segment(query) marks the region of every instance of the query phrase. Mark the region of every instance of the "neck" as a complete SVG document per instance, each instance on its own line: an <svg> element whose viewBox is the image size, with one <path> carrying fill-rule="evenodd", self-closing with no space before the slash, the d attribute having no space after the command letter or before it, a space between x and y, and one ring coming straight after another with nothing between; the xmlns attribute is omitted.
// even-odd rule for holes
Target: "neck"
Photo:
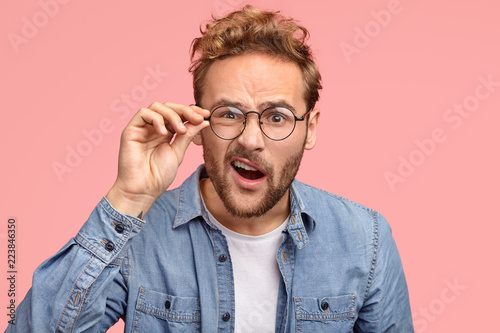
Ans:
<svg viewBox="0 0 500 333"><path fill-rule="evenodd" d="M203 199L208 210L217 221L227 228L235 232L246 235L257 236L265 234L277 228L283 223L290 213L289 189L275 206L263 215L257 217L245 218L235 217L226 210L222 201L216 192L211 181L207 178L200 181L200 188Z"/></svg>

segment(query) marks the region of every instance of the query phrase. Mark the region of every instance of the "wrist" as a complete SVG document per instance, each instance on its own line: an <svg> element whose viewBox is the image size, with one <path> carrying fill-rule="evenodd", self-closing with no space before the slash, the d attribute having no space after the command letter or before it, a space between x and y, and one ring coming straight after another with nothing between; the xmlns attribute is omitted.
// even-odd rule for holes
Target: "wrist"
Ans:
<svg viewBox="0 0 500 333"><path fill-rule="evenodd" d="M114 186L113 186L106 195L106 198L111 205L120 213L133 216L138 217L142 219L149 210L156 200L156 199L149 195L141 194L133 194L125 192Z"/></svg>

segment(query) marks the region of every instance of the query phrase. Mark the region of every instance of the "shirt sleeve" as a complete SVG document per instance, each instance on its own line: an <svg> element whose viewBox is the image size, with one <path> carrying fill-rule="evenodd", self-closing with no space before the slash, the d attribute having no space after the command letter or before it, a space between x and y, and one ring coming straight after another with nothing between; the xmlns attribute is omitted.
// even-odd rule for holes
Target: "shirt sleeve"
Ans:
<svg viewBox="0 0 500 333"><path fill-rule="evenodd" d="M92 213L77 235L68 242L58 253L41 264L34 272L32 286L16 311L15 325L10 324L5 332L104 332L116 322L125 312L127 296L126 277L126 248L132 238L139 233L146 221L128 215L124 215L115 210L104 197Z"/></svg>
<svg viewBox="0 0 500 333"><path fill-rule="evenodd" d="M367 332L414 333L408 290L400 256L393 238L390 227L384 217L377 213L375 224L378 231L378 237L374 238L377 249L375 253L370 280L364 304L360 311L358 319L353 330L358 333Z"/></svg>

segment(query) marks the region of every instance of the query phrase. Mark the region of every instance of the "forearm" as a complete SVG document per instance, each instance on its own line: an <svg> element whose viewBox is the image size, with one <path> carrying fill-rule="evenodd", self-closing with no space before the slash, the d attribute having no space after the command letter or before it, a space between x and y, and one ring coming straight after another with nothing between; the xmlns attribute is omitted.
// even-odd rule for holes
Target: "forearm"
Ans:
<svg viewBox="0 0 500 333"><path fill-rule="evenodd" d="M72 239L56 254L38 267L34 274L32 287L16 311L16 324L8 327L7 332L76 332L80 326L98 328L99 331L112 325L123 313L126 303L126 284L122 269L124 250L129 240L140 231L144 222L118 213L103 199L93 212L76 237ZM114 303L111 308L107 303Z"/></svg>

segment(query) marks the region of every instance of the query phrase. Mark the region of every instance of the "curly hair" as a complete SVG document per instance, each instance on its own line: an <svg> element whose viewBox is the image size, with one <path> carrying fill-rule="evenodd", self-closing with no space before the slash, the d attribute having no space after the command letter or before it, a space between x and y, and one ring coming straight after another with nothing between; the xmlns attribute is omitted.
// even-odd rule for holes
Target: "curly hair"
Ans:
<svg viewBox="0 0 500 333"><path fill-rule="evenodd" d="M194 39L191 46L191 65L188 70L193 74L193 84L195 101L199 106L203 90L204 79L212 63L218 59L222 60L227 57L247 53L258 52L270 55L284 61L291 61L298 65L302 74L304 86L304 98L309 111L314 107L319 98L319 91L322 87L320 73L313 59L310 48L306 43L309 33L305 28L299 25L292 19L283 17L279 12L264 11L248 5L241 10L233 12L222 18L212 17L213 21L207 24L204 31L200 26L201 37Z"/></svg>

